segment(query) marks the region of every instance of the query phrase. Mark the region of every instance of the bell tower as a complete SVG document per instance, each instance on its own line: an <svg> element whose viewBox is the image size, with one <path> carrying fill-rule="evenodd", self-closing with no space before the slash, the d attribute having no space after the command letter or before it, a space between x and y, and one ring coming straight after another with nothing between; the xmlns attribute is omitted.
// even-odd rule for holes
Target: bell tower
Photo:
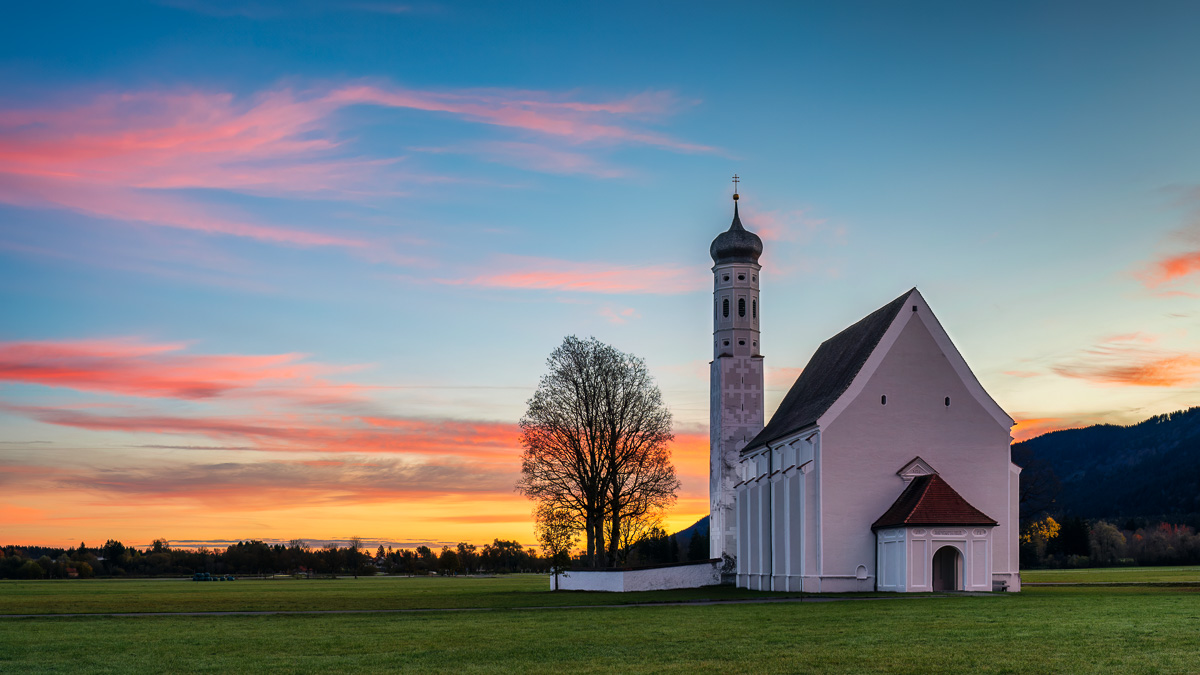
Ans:
<svg viewBox="0 0 1200 675"><path fill-rule="evenodd" d="M737 178L735 174L734 213L730 228L716 237L710 246L710 254L714 262L714 350L710 373L710 557L736 556L737 526L734 508L734 485L738 482L737 469L740 450L764 427L764 374L760 343L759 325L761 306L759 301L761 238L743 228L738 212Z"/></svg>

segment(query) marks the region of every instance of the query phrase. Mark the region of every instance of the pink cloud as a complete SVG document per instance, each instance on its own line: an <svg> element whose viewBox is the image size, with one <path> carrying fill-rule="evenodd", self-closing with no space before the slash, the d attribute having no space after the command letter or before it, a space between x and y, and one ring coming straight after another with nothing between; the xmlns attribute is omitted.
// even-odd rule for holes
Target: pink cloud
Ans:
<svg viewBox="0 0 1200 675"><path fill-rule="evenodd" d="M562 174L580 174L603 178L617 178L629 175L626 170L604 164L586 153L550 147L543 144L510 141L506 142L495 141L440 148L413 148L414 151L433 153L449 153L473 155L489 161L545 173Z"/></svg>
<svg viewBox="0 0 1200 675"><path fill-rule="evenodd" d="M299 91L283 87L243 99L221 92L183 91L149 91L106 94L72 106L0 111L0 201L21 206L62 208L94 216L301 246L328 246L378 252L380 244L354 237L257 222L163 191L201 187L256 195L355 200L376 195L395 195L395 184L451 180L447 177L400 172L401 158L355 156L340 131L339 111L350 106L373 105L444 114L462 121L531 133L558 144L614 143L648 145L685 153L711 150L638 128L641 121L664 116L679 105L671 94L654 92L607 101L580 101L567 94L510 90L427 91L386 85L358 83ZM540 170L606 176L617 174L580 152L526 141L497 141L479 146L483 157L501 157Z"/></svg>
<svg viewBox="0 0 1200 675"><path fill-rule="evenodd" d="M0 381L17 382L87 391L156 398L205 399L254 390L260 395L275 387L286 386L291 398L305 397L344 400L356 390L352 385L334 386L317 376L343 370L315 364L298 362L304 357L298 354L252 355L204 355L182 354L186 345L179 343L150 343L135 339L0 342Z"/></svg>
<svg viewBox="0 0 1200 675"><path fill-rule="evenodd" d="M748 210L743 217L750 229L758 234L766 241L807 241L820 232L830 230L827 220L811 217L806 210L799 209L784 211L777 210L769 211ZM831 230L836 237L844 234L840 228Z"/></svg>
<svg viewBox="0 0 1200 675"><path fill-rule="evenodd" d="M781 367L777 368L767 368L765 375L766 385L775 388L789 389L799 377L803 369L802 367Z"/></svg>
<svg viewBox="0 0 1200 675"><path fill-rule="evenodd" d="M440 279L440 283L451 285L465 285L492 288L544 290L608 294L680 294L704 288L709 284L706 272L694 268L668 265L652 266L626 266L525 257L508 256L500 260L496 270L467 279Z"/></svg>
<svg viewBox="0 0 1200 675"><path fill-rule="evenodd" d="M452 114L469 121L529 131L578 143L604 141L656 146L682 152L713 152L711 147L678 141L663 135L639 130L612 117L617 116L647 117L661 115L676 104L668 93L644 94L614 101L597 103L576 101L542 92L499 90L471 90L439 92L360 84L345 86L330 93L324 100L337 104L370 104Z"/></svg>
<svg viewBox="0 0 1200 675"><path fill-rule="evenodd" d="M236 441L251 449L268 452L303 452L448 456L479 461L509 461L520 455L519 430L516 424L483 421L406 418L352 415L314 414L198 415L193 417L147 413L110 414L67 408L0 404L0 409L48 424L94 431L207 437L224 441Z"/></svg>
<svg viewBox="0 0 1200 675"><path fill-rule="evenodd" d="M605 306L600 309L599 314L610 322L616 324L624 324L633 319L640 318L641 315L632 308L616 308L609 306Z"/></svg>

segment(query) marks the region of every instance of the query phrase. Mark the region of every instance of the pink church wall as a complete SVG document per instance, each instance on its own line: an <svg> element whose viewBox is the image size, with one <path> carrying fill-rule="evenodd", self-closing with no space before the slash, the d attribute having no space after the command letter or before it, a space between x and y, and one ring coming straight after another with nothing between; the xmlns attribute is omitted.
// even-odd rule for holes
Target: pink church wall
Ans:
<svg viewBox="0 0 1200 675"><path fill-rule="evenodd" d="M906 485L895 472L916 456L922 457L969 502L1000 523L992 542L993 570L997 573L1010 571L1010 528L1009 433L968 391L922 320L931 315L911 317L859 395L822 431L821 482L822 546L818 573L824 576L850 576L862 564L874 575L876 542L869 526L894 502ZM929 312L920 302L920 311Z"/></svg>

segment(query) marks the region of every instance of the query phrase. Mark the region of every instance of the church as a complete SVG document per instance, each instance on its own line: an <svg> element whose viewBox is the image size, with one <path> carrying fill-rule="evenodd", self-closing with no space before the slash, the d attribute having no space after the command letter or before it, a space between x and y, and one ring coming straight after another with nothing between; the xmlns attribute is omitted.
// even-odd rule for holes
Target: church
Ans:
<svg viewBox="0 0 1200 675"><path fill-rule="evenodd" d="M714 278L714 349L710 375L710 544L712 557L736 559L736 586L760 590L820 592L885 591L1020 591L1018 552L1018 468L1010 460L1012 420L984 390L916 287L905 292L820 344L770 420L764 414L764 367L760 335L761 238L742 227L735 194L733 223L710 244Z"/></svg>

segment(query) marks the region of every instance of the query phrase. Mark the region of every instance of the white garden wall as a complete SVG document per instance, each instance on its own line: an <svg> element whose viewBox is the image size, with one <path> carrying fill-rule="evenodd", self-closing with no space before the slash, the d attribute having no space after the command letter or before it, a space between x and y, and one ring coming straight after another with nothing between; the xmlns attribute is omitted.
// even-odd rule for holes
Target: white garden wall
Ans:
<svg viewBox="0 0 1200 675"><path fill-rule="evenodd" d="M720 559L700 562L640 568L601 570L568 570L558 576L559 590L567 590L621 592L664 590L682 588L695 588L721 584ZM555 577L551 575L551 590L555 589Z"/></svg>

